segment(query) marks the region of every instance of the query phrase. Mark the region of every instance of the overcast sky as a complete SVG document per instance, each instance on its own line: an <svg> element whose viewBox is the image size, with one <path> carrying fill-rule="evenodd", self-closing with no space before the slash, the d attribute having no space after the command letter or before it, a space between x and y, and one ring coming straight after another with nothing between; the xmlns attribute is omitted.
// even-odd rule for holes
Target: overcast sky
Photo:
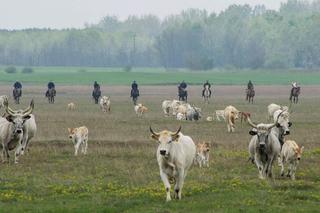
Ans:
<svg viewBox="0 0 320 213"><path fill-rule="evenodd" d="M106 15L115 15L124 20L129 15L134 15L153 14L162 18L170 14L176 14L184 9L195 8L205 9L211 12L219 12L225 9L232 4L248 4L253 6L259 4L263 4L269 9L278 9L281 3L287 0L0 0L0 29L7 29L42 28L79 28L83 27L85 23L97 23L100 19Z"/></svg>

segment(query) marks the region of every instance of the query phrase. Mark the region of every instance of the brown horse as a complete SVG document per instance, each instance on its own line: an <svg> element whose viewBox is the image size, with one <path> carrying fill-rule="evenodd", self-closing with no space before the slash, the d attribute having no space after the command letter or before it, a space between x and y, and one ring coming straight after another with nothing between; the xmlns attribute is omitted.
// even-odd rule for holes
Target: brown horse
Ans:
<svg viewBox="0 0 320 213"><path fill-rule="evenodd" d="M291 89L290 96L289 100L294 103L297 104L298 102L298 97L300 94L300 87L295 87Z"/></svg>
<svg viewBox="0 0 320 213"><path fill-rule="evenodd" d="M20 98L22 95L22 89L20 88L14 88L13 93L13 97L15 101L16 104L19 104L20 102Z"/></svg>
<svg viewBox="0 0 320 213"><path fill-rule="evenodd" d="M250 104L250 101L253 105L253 100L255 95L255 91L252 87L251 89L246 89L246 99Z"/></svg>

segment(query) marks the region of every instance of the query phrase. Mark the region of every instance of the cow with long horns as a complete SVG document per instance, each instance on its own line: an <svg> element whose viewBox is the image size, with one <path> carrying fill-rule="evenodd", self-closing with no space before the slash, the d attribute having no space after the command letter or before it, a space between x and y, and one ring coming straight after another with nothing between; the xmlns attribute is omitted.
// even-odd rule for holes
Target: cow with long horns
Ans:
<svg viewBox="0 0 320 213"><path fill-rule="evenodd" d="M274 123L268 124L261 123L259 124L255 124L251 121L250 117L247 117L247 120L250 126L254 128L248 133L254 137L252 137L249 146L249 150L250 158L256 165L259 171L259 178L264 179L267 177L272 178L272 169L273 163L280 153L281 148L280 143L278 138L279 134L279 129L278 120L282 113L280 113L277 119Z"/></svg>
<svg viewBox="0 0 320 213"><path fill-rule="evenodd" d="M20 154L22 154L31 138L33 137L36 129L34 117L31 113L32 113L34 107L34 103L32 99L29 107L24 110L13 110L9 107L6 101L5 106L6 116L0 118L0 138L2 146L3 152L3 161L8 163L9 157L9 151L16 149L15 150L15 163L18 163L18 158Z"/></svg>
<svg viewBox="0 0 320 213"><path fill-rule="evenodd" d="M160 172L160 176L165 186L166 190L166 201L171 201L170 190L171 186L169 180L175 180L174 193L174 197L177 199L181 199L181 194L185 178L190 167L193 163L196 153L196 147L191 137L184 135L180 131L182 126L175 132L165 130L158 133L153 131L150 126L151 137L160 143L157 150L157 159L159 166Z"/></svg>

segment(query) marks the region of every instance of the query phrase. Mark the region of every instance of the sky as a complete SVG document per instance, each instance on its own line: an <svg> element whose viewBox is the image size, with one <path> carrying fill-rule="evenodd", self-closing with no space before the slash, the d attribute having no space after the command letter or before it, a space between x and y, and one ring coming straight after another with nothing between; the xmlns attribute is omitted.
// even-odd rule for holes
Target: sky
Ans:
<svg viewBox="0 0 320 213"><path fill-rule="evenodd" d="M186 9L193 8L205 9L209 12L214 12L218 13L225 9L230 5L235 4L248 4L252 6L260 4L264 4L269 9L279 9L281 2L286 2L286 0L0 0L0 29L7 29L44 28L60 29L65 28L83 28L86 23L91 24L98 23L101 18L107 15L113 15L118 16L121 20L125 19L128 15L140 15L151 14L159 16L161 18L171 14L177 14Z"/></svg>

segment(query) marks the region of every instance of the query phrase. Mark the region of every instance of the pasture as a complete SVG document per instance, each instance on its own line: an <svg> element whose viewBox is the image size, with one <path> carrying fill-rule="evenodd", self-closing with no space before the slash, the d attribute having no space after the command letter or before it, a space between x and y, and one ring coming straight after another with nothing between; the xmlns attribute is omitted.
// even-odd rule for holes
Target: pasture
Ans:
<svg viewBox="0 0 320 213"><path fill-rule="evenodd" d="M267 105L273 102L288 106L289 86L256 86L256 96L254 105L245 103L244 86L215 86L214 98L209 105L204 105L200 96L202 87L194 86L189 88L189 102L201 107L203 112L203 118L200 122L177 121L172 117L164 117L161 108L162 100L176 98L176 86L140 86L141 98L138 100L149 108L149 112L140 119L134 114L132 102L129 98L130 86L102 86L102 94L111 97L111 113L102 113L98 105L94 104L91 98L91 86L59 86L57 89L56 103L49 105L44 97L44 86L24 86L21 104L11 108L25 108L33 97L35 101L35 113L38 129L37 137L31 142L30 152L21 157L19 165L14 165L11 158L10 165L0 164L0 212L255 212L259 211L268 212L314 212L318 211L320 200L320 178L319 115L320 111L319 86L307 86L303 87L300 103L293 106L291 135L286 138L296 140L298 144L306 146L294 181L280 177L280 169L275 163L274 168L275 182L263 181L259 179L256 167L248 161L247 147L250 139L248 124L237 122L235 133L228 134L225 122L208 122L204 119L217 109L221 109L230 104L236 106L239 110L251 112L253 122L266 122ZM210 163L210 168L192 167L186 179L181 201L165 202L165 190L159 176L159 170L155 155L157 143L150 139L149 125L157 131L167 128L173 131L182 125L182 132L192 137L195 142L207 141L212 144ZM89 130L88 155L74 157L74 148L68 137L67 127L76 127L86 125ZM0 86L1 95L11 93L11 86ZM76 111L67 111L67 105L73 101L76 105ZM61 83L76 81L61 76ZM79 80L80 84L91 83L92 79ZM49 80L55 80L53 75ZM10 105L13 102L10 96Z"/></svg>
<svg viewBox="0 0 320 213"><path fill-rule="evenodd" d="M22 67L17 67L17 72L9 74L4 72L5 67L0 67L0 83L11 84L16 81L20 81L24 84L41 85L45 86L48 81L53 81L58 84L67 85L90 85L97 80L103 85L129 85L133 80L137 80L139 85L176 85L183 80L190 84L196 85L202 84L207 80L216 85L245 85L250 78L255 85L290 85L291 81L298 81L302 85L320 85L320 76L319 72L295 70L267 70L257 69L259 70L218 69L206 71L191 71L186 69L170 70L166 70L162 68L135 68L130 72L126 72L119 68L69 67L33 67L33 73L25 74L21 72Z"/></svg>

